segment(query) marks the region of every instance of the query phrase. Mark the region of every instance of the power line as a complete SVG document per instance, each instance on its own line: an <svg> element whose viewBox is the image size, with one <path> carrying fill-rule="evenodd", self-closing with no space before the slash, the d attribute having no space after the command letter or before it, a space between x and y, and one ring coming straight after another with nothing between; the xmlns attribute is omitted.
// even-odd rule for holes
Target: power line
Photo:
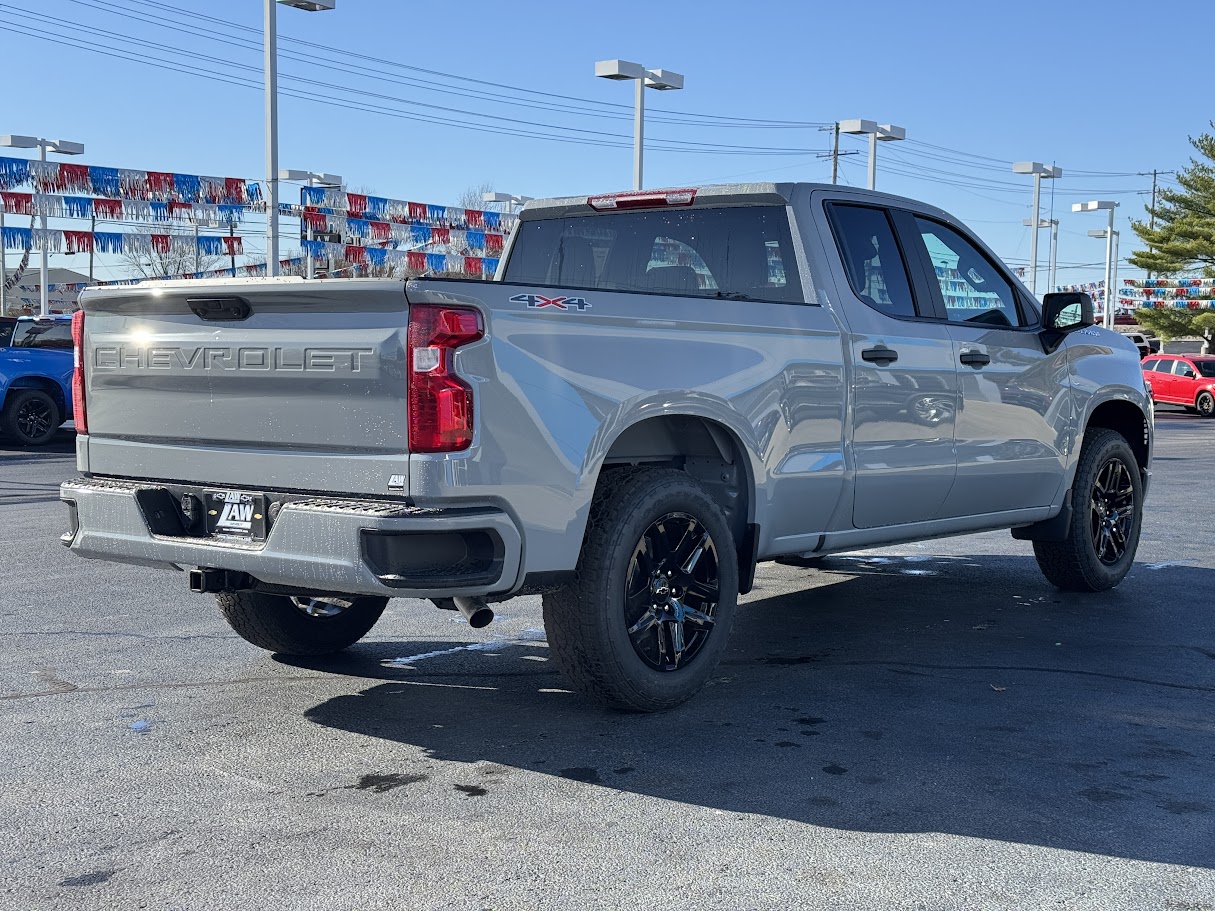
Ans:
<svg viewBox="0 0 1215 911"><path fill-rule="evenodd" d="M379 101L417 107L494 121L504 125L518 135L517 128L522 127L567 131L589 139L605 138L617 147L627 146L628 137L620 134L508 117L425 103L282 72L280 78L292 82L334 90L341 93L373 99L375 102L356 102L366 107L385 108ZM782 155L804 155L810 150L799 148L742 145L655 138L650 148L660 151L685 151L722 154ZM114 54L117 49L61 32L51 32L23 23L7 21L9 26L19 25L45 39L64 39L87 45L96 52ZM129 35L103 30L91 30L140 47L147 60L127 56L123 58L152 65L167 65L171 62L146 53L137 39ZM260 73L260 68L213 56L175 48L176 53L252 73ZM437 116L414 115L419 119L455 126L471 127L484 130L488 128ZM194 75L215 76L214 71L173 61L179 72L195 71ZM228 82L259 89L261 84L251 78L243 80L229 72ZM309 97L347 102L351 100L314 91ZM32 17L48 20L60 29L77 29L47 17L31 12ZM529 134L535 138L556 139L560 137L550 134Z"/></svg>
<svg viewBox="0 0 1215 911"><path fill-rule="evenodd" d="M280 42L312 48L331 55L367 61L376 64L376 69L370 71L378 78L385 78L384 68L420 73L441 79L485 86L510 92L577 103L578 107L558 105L569 113L586 114L586 106L614 109L609 116L632 118L631 109L628 105L537 90L404 64L399 62L280 35ZM654 112L675 119L667 121L663 116L654 118L654 122L669 122L688 126L687 120L703 120L705 125L756 128L811 129L822 125L815 122L803 122L674 111L651 107ZM155 8L185 21L189 26L199 19L235 32L242 32L260 35L260 30L221 19L179 9L171 5L150 0L124 0L145 7ZM128 6L118 6L111 0L68 0L95 8L108 7L128 16L137 12ZM183 24L147 13L151 18L139 17L143 21L180 31ZM525 103L499 93L483 93L488 97L513 103ZM260 50L260 39L256 42L244 42ZM452 92L452 87L444 86L434 90ZM310 59L318 59L314 53Z"/></svg>

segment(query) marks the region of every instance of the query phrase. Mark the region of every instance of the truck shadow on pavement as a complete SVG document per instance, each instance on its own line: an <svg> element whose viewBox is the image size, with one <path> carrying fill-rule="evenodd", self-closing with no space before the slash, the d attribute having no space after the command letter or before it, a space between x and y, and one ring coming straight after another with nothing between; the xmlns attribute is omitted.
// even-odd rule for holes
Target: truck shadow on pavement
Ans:
<svg viewBox="0 0 1215 911"><path fill-rule="evenodd" d="M1215 590L1215 571L1185 565L1137 566L1121 588L1101 596L1062 595L1042 581L1030 557L829 557L817 571L765 566L759 590L741 607L728 654L705 690L683 707L661 715L632 715L600 709L567 692L542 642L513 642L495 650L447 653L410 667L391 666L387 659L433 647L428 643L371 642L335 661L308 665L383 681L358 693L329 699L306 712L319 725L413 745L428 759L477 764L485 792L510 788L514 769L552 776L557 787L605 787L732 813L760 814L849 831L943 833L1167 863L1215 867L1215 634L1196 594ZM772 595L771 588L804 579L808 589ZM417 769L367 769L368 773L405 774Z"/></svg>

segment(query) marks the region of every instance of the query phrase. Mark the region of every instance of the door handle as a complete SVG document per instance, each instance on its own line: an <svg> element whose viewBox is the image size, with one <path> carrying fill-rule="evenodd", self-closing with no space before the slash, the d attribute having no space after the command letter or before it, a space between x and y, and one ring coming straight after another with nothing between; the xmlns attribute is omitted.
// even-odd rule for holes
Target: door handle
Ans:
<svg viewBox="0 0 1215 911"><path fill-rule="evenodd" d="M898 352L883 345L879 346L862 350L861 355L863 360L883 366L898 360Z"/></svg>
<svg viewBox="0 0 1215 911"><path fill-rule="evenodd" d="M959 355L959 360L962 364L974 367L981 367L989 364L991 360L990 356L983 352L975 350L965 350Z"/></svg>

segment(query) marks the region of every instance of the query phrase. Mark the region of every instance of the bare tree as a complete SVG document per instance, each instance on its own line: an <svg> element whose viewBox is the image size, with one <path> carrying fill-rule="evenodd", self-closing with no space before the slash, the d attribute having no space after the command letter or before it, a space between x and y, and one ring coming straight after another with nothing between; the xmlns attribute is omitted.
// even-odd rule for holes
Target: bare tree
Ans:
<svg viewBox="0 0 1215 911"><path fill-rule="evenodd" d="M484 201L484 195L494 191L493 183L484 182L478 185L471 186L462 192L458 199L457 204L460 208L477 210L502 212L506 211L504 203L488 202Z"/></svg>
<svg viewBox="0 0 1215 911"><path fill-rule="evenodd" d="M193 242L195 237L194 232L190 230L170 232L175 241L166 252L152 251L146 254L132 253L123 253L119 259L133 278L147 279L168 276L172 277L199 272L206 272L229 265L230 258L226 255L199 254Z"/></svg>

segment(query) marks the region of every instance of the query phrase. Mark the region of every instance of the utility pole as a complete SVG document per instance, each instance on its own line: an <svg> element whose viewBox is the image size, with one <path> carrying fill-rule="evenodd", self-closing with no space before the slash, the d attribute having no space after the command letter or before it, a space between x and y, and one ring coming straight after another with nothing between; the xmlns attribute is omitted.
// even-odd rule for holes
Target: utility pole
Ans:
<svg viewBox="0 0 1215 911"><path fill-rule="evenodd" d="M840 130L838 120L833 125L832 171L832 177L831 181L832 185L836 185L838 181L839 143Z"/></svg>
<svg viewBox="0 0 1215 911"><path fill-rule="evenodd" d="M1151 206L1149 216L1149 228L1154 229L1155 212L1157 196L1157 179L1158 171L1154 169L1152 173L1153 178L1151 195Z"/></svg>
<svg viewBox="0 0 1215 911"><path fill-rule="evenodd" d="M95 241L96 215L90 216L90 231L89 258L88 277L90 286L94 283L94 255Z"/></svg>
<svg viewBox="0 0 1215 911"><path fill-rule="evenodd" d="M231 271L232 277L236 278L236 258L234 242L230 241L229 247L230 253ZM235 226L231 222L229 225L229 237L234 238Z"/></svg>

